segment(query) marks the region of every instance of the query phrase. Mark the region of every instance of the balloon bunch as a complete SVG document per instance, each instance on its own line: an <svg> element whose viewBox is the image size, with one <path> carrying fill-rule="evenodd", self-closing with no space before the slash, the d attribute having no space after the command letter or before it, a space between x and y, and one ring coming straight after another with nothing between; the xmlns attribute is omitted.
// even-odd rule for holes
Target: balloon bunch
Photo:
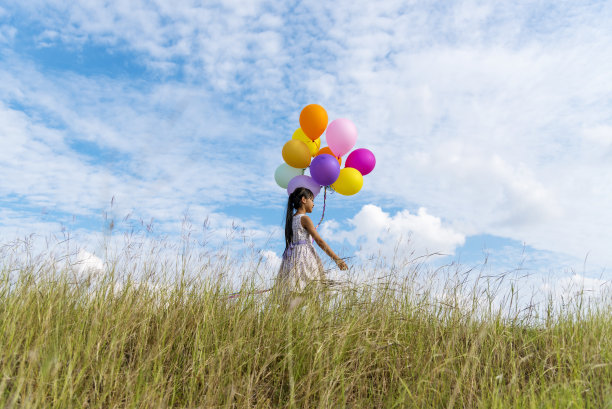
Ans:
<svg viewBox="0 0 612 409"><path fill-rule="evenodd" d="M374 154L368 149L357 149L352 151L346 159L344 168L341 168L343 156L347 154L355 145L357 138L357 130L354 124L348 119L337 119L328 124L328 117L326 112L320 105L312 104L303 108L299 118L300 128L295 131L291 140L284 144L282 151L282 156L285 162L278 167L275 172L275 180L280 187L287 189L289 195L298 187L307 187L317 196L322 186L331 188L342 195L353 195L360 191L363 185L363 176L368 174L374 169L376 162ZM324 132L328 146L321 148L321 136ZM303 174L307 167L310 171L310 176Z"/></svg>

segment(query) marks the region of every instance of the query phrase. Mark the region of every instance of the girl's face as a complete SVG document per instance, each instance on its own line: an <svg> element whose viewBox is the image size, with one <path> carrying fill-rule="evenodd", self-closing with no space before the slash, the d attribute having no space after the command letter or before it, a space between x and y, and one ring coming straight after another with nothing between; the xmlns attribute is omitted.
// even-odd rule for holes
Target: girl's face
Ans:
<svg viewBox="0 0 612 409"><path fill-rule="evenodd" d="M312 198L310 198L302 197L302 206L303 206L306 213L311 213L314 206L314 202Z"/></svg>

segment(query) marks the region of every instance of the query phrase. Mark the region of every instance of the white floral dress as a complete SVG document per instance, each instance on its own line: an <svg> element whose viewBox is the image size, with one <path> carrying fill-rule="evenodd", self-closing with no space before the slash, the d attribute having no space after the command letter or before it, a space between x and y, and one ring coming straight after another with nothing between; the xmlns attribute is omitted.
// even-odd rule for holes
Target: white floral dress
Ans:
<svg viewBox="0 0 612 409"><path fill-rule="evenodd" d="M292 225L293 233L292 240L290 245L283 254L282 260L278 275L276 284L285 289L300 292L306 289L308 285L322 282L325 278L323 265L312 244L312 240L311 236L301 224L301 217L306 214L295 214L292 220Z"/></svg>

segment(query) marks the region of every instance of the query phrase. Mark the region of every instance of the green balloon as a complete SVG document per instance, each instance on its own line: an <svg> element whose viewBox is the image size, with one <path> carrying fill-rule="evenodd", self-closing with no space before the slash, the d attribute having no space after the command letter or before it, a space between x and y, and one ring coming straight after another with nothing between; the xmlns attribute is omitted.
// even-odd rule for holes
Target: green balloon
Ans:
<svg viewBox="0 0 612 409"><path fill-rule="evenodd" d="M289 181L294 177L300 175L304 175L304 169L294 168L285 163L280 164L275 171L274 177L277 184L283 189L287 189Z"/></svg>

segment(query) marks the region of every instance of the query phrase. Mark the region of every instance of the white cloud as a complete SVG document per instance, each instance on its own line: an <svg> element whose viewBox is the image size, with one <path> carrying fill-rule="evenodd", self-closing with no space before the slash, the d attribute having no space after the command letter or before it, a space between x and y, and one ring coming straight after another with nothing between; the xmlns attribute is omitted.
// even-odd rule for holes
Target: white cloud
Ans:
<svg viewBox="0 0 612 409"><path fill-rule="evenodd" d="M274 251L268 250L263 250L265 251L261 251L261 254L264 258L266 262L266 266L268 270L274 271L278 271L279 268L282 261L281 257L278 256Z"/></svg>
<svg viewBox="0 0 612 409"><path fill-rule="evenodd" d="M491 4L463 1L440 8L394 1L375 2L343 1L327 4L305 1L290 9L286 3L226 2L205 8L186 2L93 2L9 2L7 7L29 20L39 22L45 43L75 47L90 43L137 54L140 61L162 74L179 71L187 77L186 84L168 82L143 91L123 81L98 78L93 82L77 76L46 76L17 63L13 70L0 71L3 100L13 98L30 109L27 118L6 114L26 134L33 153L21 153L21 163L37 163L46 155L51 158L47 178L41 177L47 169L33 168L24 172L24 188L5 184L3 192L40 186L40 202L59 203L63 209L76 208L77 190L83 199L79 206L94 209L113 192L127 208L143 207L146 215L164 216L180 213L186 203L208 191L206 205L238 203L258 186L258 193L268 194L277 190L270 175L280 160L279 154L261 149L263 139L278 147L285 131L293 130L300 104L315 101L327 107L331 117L353 117L361 134L357 146L371 148L379 158L376 170L367 177L362 195L369 203L391 200L402 205L424 206L463 234L489 234L513 238L535 247L583 258L588 251L593 262L611 264L608 244L612 241L610 204L612 176L609 130L612 59L608 58L612 35L608 19L611 3L584 5L569 1L535 3L527 1ZM60 147L75 135L129 156L129 173L87 165L86 158L76 158ZM51 118L69 129L60 131L39 124L38 117ZM261 140L251 146L244 142L254 135ZM258 155L261 162L236 161Z"/></svg>
<svg viewBox="0 0 612 409"><path fill-rule="evenodd" d="M84 249L80 249L75 259L71 266L81 275L85 276L94 275L98 276L104 274L105 270L104 262L100 258Z"/></svg>
<svg viewBox="0 0 612 409"><path fill-rule="evenodd" d="M584 300L597 300L606 297L608 301L612 300L612 281L599 278L586 277L580 274L574 273L573 275L561 277L542 284L540 288L544 293L548 297L556 304L574 302L580 298Z"/></svg>
<svg viewBox="0 0 612 409"><path fill-rule="evenodd" d="M77 76L59 77L45 76L28 65L11 59L4 70L0 69L0 165L3 177L0 181L0 193L23 199L30 206L79 215L98 216L114 196L119 217L135 212L144 219L165 220L175 225L187 208L205 218L230 201L258 203L250 188L261 182L261 168L266 164L247 158L238 159L254 144L259 150L262 146L253 136L259 130L245 122L239 123L226 112L209 103L205 92L182 85L161 85L142 93L123 82L99 79L90 80ZM70 146L74 143L87 143L95 149L89 156L85 148L77 152ZM26 112L8 106L9 102L29 107Z"/></svg>
<svg viewBox="0 0 612 409"><path fill-rule="evenodd" d="M612 215L606 210L612 197L608 188L612 179L609 156L581 137L584 128L611 126L609 116L612 81L606 74L612 67L605 51L612 42L612 33L597 7L555 6L555 20L536 6L525 3L511 6L498 5L490 12L462 1L441 14L418 8L405 14L398 14L399 5L390 2L345 21L344 31L332 32L331 40L345 43L332 66L325 69L341 79L333 89L313 93L337 111L350 112L360 131L359 146L370 147L378 156L377 168L366 180L363 192L425 206L467 235L484 233L512 238L537 248L566 253L581 259L589 252L592 261L601 264L612 262L605 244L612 241L612 233L605 226L612 224ZM462 23L464 15L483 16L467 24Z"/></svg>
<svg viewBox="0 0 612 409"><path fill-rule="evenodd" d="M444 226L440 218L430 215L424 208L420 208L415 215L406 210L398 212L394 215L384 212L380 207L370 204L364 206L348 223L352 226L352 230L342 230L337 222L331 221L325 222L322 227L321 233L327 240L339 242L346 240L352 245L361 246L358 255L365 259L370 255L380 254L391 260L397 250L397 256L411 258L410 253L417 257L434 253L453 254L456 247L462 245L465 241L465 236L448 226Z"/></svg>
<svg viewBox="0 0 612 409"><path fill-rule="evenodd" d="M601 125L588 128L583 130L583 136L588 144L589 143L592 142L596 144L595 149L608 148L612 145L612 125Z"/></svg>
<svg viewBox="0 0 612 409"><path fill-rule="evenodd" d="M205 78L209 85L222 92L242 92L243 87L251 85L238 78L248 75L255 84L265 81L261 89L271 89L276 98L284 92L277 68L288 60L282 38L279 32L284 22L280 17L286 7L283 3L267 4L262 1L209 3L197 6L188 2L142 1L125 2L117 1L106 2L95 0L93 1L67 4L59 1L31 2L17 6L17 10L27 14L27 19L40 20L48 33L58 33L44 40L54 40L69 44L82 45L89 41L139 53L143 63L164 73L183 72L195 78ZM249 64L249 60L256 60L256 70Z"/></svg>

